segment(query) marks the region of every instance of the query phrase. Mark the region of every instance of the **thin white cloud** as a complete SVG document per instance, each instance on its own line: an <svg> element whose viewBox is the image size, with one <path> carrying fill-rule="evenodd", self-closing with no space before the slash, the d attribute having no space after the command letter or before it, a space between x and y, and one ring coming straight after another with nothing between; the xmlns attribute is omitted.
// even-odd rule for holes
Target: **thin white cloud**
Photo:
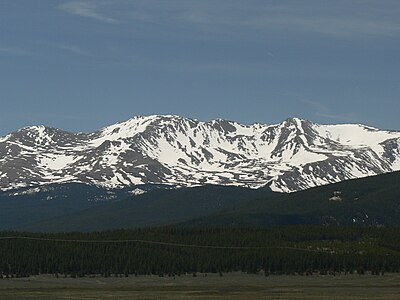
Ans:
<svg viewBox="0 0 400 300"><path fill-rule="evenodd" d="M317 33L337 37L353 37L357 36L364 37L369 36L373 37L380 36L392 36L400 34L400 23L395 21L385 20L375 20L359 18L335 17L322 17L300 16L265 16L248 22L244 25L260 29L278 29L300 31L311 33Z"/></svg>
<svg viewBox="0 0 400 300"><path fill-rule="evenodd" d="M391 37L400 35L400 22L398 16L400 12L400 4L396 1L388 1L383 4L375 1L339 1L325 2L309 0L305 1L281 1L277 2L265 1L256 2L255 5L246 5L240 0L219 1L211 0L184 0L137 0L133 1L121 0L77 0L67 2L59 6L63 11L75 15L109 23L117 23L118 20L105 14L105 8L110 9L125 21L145 22L161 25L184 26L191 26L206 32L225 33L232 33L236 34L240 31L255 31L267 33L279 32L283 34L289 32L324 35L338 38L377 37Z"/></svg>
<svg viewBox="0 0 400 300"><path fill-rule="evenodd" d="M68 52L78 55L86 56L90 56L91 55L90 52L87 51L82 49L82 48L76 45L58 45L58 49L59 48Z"/></svg>
<svg viewBox="0 0 400 300"><path fill-rule="evenodd" d="M89 2L76 1L72 2L68 2L63 4L59 6L59 8L68 13L79 16L89 18L108 23L117 23L117 20L113 18L106 16L99 12L98 11L99 8L98 5L95 5L96 2Z"/></svg>
<svg viewBox="0 0 400 300"><path fill-rule="evenodd" d="M359 117L353 113L337 114L332 113L329 107L325 104L318 101L317 101L302 99L301 102L309 106L310 108L314 110L314 115L318 117L322 117L323 118L340 122L349 122L354 123L357 119L358 121Z"/></svg>
<svg viewBox="0 0 400 300"><path fill-rule="evenodd" d="M400 35L400 22L398 16L400 12L400 6L398 2L388 2L384 5L380 3L364 1L361 6L357 1L340 2L303 1L282 1L273 3L268 1L260 2L256 5L244 5L242 1L209 1L205 0L199 1L189 1L137 0L131 6L129 1L125 7L126 15L135 20L163 24L184 24L194 26L209 31L237 32L237 30L256 30L262 32L291 32L311 34L317 34L341 38L368 37L390 37Z"/></svg>
<svg viewBox="0 0 400 300"><path fill-rule="evenodd" d="M342 122L350 122L354 123L359 118L355 115L350 113L346 114L334 114L320 113L316 113L317 116L329 119Z"/></svg>
<svg viewBox="0 0 400 300"><path fill-rule="evenodd" d="M306 99L301 99L300 101L305 104L309 106L313 109L317 111L317 113L320 113L328 111L328 107L324 104L320 102Z"/></svg>
<svg viewBox="0 0 400 300"><path fill-rule="evenodd" d="M29 54L29 52L25 50L20 48L12 47L0 46L0 53L3 53L8 54L21 56Z"/></svg>

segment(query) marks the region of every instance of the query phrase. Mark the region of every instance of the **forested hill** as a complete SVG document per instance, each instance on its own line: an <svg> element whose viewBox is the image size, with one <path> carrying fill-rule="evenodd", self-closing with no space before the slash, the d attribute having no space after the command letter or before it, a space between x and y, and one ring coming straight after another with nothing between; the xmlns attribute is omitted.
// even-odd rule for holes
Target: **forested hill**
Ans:
<svg viewBox="0 0 400 300"><path fill-rule="evenodd" d="M171 190L159 190L125 200L87 209L82 211L39 222L33 223L20 228L29 231L86 231L180 224L180 226L264 226L294 224L318 224L364 226L400 226L400 171L366 178L346 181L289 194L273 193L267 190L257 190L234 187L208 186Z"/></svg>
<svg viewBox="0 0 400 300"><path fill-rule="evenodd" d="M52 217L46 213L47 219L29 223L29 217L24 225L13 227L21 230L50 232L73 231L91 231L124 228L170 225L213 214L224 211L228 211L238 206L245 205L249 199L272 197L280 194L272 192L268 189L253 189L238 187L208 185L199 187L172 189L158 189L136 196L127 196L120 201L105 203L96 207L92 207L79 211L69 212L64 215Z"/></svg>
<svg viewBox="0 0 400 300"><path fill-rule="evenodd" d="M228 212L221 213L187 222L182 225L208 225L241 226L261 226L281 224L314 224L337 225L366 226L400 226L400 171L386 174L358 179L350 180L324 186L318 187L295 193L287 194L280 194L276 197L252 199L246 205L238 207Z"/></svg>

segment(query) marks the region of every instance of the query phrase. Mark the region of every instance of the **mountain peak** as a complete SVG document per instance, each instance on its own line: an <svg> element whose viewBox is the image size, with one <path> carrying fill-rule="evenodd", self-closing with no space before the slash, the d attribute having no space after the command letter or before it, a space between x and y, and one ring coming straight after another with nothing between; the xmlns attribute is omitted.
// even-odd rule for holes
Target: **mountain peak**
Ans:
<svg viewBox="0 0 400 300"><path fill-rule="evenodd" d="M287 118L283 123L296 125L297 126L301 126L302 123L310 123L310 121L308 120L297 117L289 117L291 118Z"/></svg>
<svg viewBox="0 0 400 300"><path fill-rule="evenodd" d="M300 118L293 117L274 125L253 124L245 125L233 121L218 119L205 122L173 115L151 115L147 116L136 116L128 120L105 127L96 132L87 134L71 133L45 126L34 126L26 127L0 140L0 189L5 189L59 182L77 182L112 187L122 187L140 184L162 184L184 186L208 184L233 185L257 188L268 185L275 191L289 192L343 180L400 170L400 132L382 131L359 125L319 125Z"/></svg>

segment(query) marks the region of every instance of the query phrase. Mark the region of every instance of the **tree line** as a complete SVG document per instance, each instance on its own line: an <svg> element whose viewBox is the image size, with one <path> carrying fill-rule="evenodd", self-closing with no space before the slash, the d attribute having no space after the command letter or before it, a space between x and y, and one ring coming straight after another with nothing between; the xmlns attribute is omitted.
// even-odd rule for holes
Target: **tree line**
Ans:
<svg viewBox="0 0 400 300"><path fill-rule="evenodd" d="M146 275L155 274L162 276L172 276L190 273L221 273L239 271L251 273L276 274L297 274L306 275L318 273L322 274L357 273L361 274L368 272L375 274L400 271L400 228L370 228L315 226L302 225L270 228L154 228L82 233L44 233L0 232L0 278L27 276L41 274L54 274L58 276L70 276L74 277L91 275L114 276Z"/></svg>

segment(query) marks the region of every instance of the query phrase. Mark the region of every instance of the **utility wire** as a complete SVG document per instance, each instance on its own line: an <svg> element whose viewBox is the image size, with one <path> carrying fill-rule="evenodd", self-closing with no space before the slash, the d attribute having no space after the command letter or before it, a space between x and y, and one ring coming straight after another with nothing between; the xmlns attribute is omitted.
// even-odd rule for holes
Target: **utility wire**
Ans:
<svg viewBox="0 0 400 300"><path fill-rule="evenodd" d="M222 246L204 245L188 244L156 241L137 239L113 240L102 240L68 239L56 239L35 237L19 236L8 236L6 237L0 237L0 240L29 240L38 241L61 242L86 243L139 243L146 244L161 245L177 247L195 248L216 249L246 249L250 250L252 249L256 250L269 249L282 249L302 251L313 252L327 252L323 250L311 249L300 248L285 246Z"/></svg>

